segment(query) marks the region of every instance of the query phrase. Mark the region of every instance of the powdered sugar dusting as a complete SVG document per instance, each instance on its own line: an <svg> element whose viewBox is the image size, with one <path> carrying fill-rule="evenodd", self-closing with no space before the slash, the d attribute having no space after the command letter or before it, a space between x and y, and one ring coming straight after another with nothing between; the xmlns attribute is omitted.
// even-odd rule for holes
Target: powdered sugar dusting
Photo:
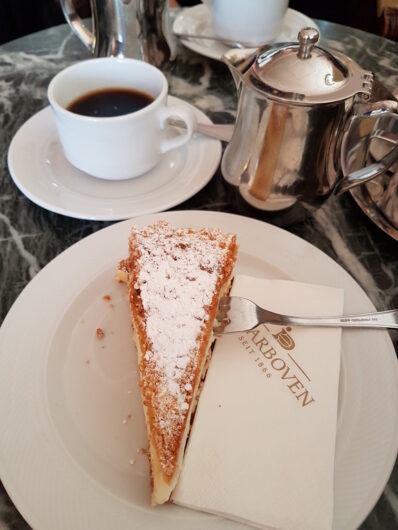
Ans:
<svg viewBox="0 0 398 530"><path fill-rule="evenodd" d="M151 374L151 380L156 382L156 391L151 394L152 406L158 411L155 420L162 431L162 437L173 437L176 423L182 423L189 409L192 397L194 370L197 363L198 341L208 325L208 308L212 305L218 283L223 281L225 263L233 236L223 234L216 230L195 231L187 229L174 229L165 222L161 222L141 230L133 230L132 249L138 257L138 273L135 279L134 288L140 294L145 316L145 327L149 345L144 354L146 372Z"/></svg>
<svg viewBox="0 0 398 530"><path fill-rule="evenodd" d="M221 248L216 237L212 240L200 233L191 235L186 229L173 232L166 223L143 235L137 232L137 241L141 255L139 259L140 270L137 280L146 317L146 327L147 335L152 345L152 351L148 350L144 356L147 361L154 360L161 374L162 384L170 392L176 396L181 407L185 401L185 386L181 389L178 383L197 349L197 340L207 319L206 308L211 304L218 276L222 270L224 258L226 254L225 245ZM225 235L220 240L225 243Z"/></svg>

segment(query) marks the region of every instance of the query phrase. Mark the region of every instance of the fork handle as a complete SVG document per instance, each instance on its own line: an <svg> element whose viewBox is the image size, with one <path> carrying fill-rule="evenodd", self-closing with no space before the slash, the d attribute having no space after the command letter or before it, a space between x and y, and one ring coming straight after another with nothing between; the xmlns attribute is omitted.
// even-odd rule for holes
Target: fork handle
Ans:
<svg viewBox="0 0 398 530"><path fill-rule="evenodd" d="M318 318L298 317L275 315L275 319L270 319L268 311L266 318L264 314L264 321L270 323L284 325L288 324L302 326L344 327L384 328L398 328L398 309L394 310L391 310L353 315L345 315L341 317L322 317Z"/></svg>

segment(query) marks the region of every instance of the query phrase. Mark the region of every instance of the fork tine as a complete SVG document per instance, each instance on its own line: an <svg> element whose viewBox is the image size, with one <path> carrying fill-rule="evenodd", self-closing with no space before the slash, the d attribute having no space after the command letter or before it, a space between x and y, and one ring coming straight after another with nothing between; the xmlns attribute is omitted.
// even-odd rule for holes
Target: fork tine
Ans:
<svg viewBox="0 0 398 530"><path fill-rule="evenodd" d="M214 324L213 329L214 333L223 333L225 327L229 322L228 315L230 308L230 297L224 297L219 300L218 310Z"/></svg>
<svg viewBox="0 0 398 530"><path fill-rule="evenodd" d="M225 311L229 309L231 305L231 297L227 296L225 296L220 299L220 300L218 308L219 311Z"/></svg>
<svg viewBox="0 0 398 530"><path fill-rule="evenodd" d="M255 304L247 299L239 297L223 297L220 301L219 308L213 329L216 334L231 333L251 329L258 325L259 323Z"/></svg>

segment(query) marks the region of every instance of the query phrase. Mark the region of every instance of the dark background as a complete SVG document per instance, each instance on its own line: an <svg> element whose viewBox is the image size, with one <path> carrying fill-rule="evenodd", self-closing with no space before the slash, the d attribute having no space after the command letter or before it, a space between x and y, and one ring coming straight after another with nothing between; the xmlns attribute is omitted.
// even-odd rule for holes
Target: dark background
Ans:
<svg viewBox="0 0 398 530"><path fill-rule="evenodd" d="M63 23L64 19L58 0L0 0L0 44L36 31ZM381 34L382 21L377 18L377 0L290 0L289 6L311 17L338 23L365 30L377 34ZM90 16L89 0L75 0L75 4L81 16ZM197 4L199 0L180 0L180 4L185 6Z"/></svg>

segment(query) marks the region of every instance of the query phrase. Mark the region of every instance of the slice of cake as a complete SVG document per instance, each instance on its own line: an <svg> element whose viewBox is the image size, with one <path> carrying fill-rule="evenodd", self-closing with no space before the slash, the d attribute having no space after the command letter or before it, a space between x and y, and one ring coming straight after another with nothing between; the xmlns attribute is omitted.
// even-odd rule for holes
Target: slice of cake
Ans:
<svg viewBox="0 0 398 530"><path fill-rule="evenodd" d="M194 230L174 228L162 221L141 229L133 229L129 242L129 257L120 264L121 276L128 284L132 321L139 362L141 392L147 427L152 481L152 504L166 503L177 483L191 421L198 397L198 389L205 372L213 339L212 329L217 310L219 298L229 292L237 250L236 237L213 229Z"/></svg>

